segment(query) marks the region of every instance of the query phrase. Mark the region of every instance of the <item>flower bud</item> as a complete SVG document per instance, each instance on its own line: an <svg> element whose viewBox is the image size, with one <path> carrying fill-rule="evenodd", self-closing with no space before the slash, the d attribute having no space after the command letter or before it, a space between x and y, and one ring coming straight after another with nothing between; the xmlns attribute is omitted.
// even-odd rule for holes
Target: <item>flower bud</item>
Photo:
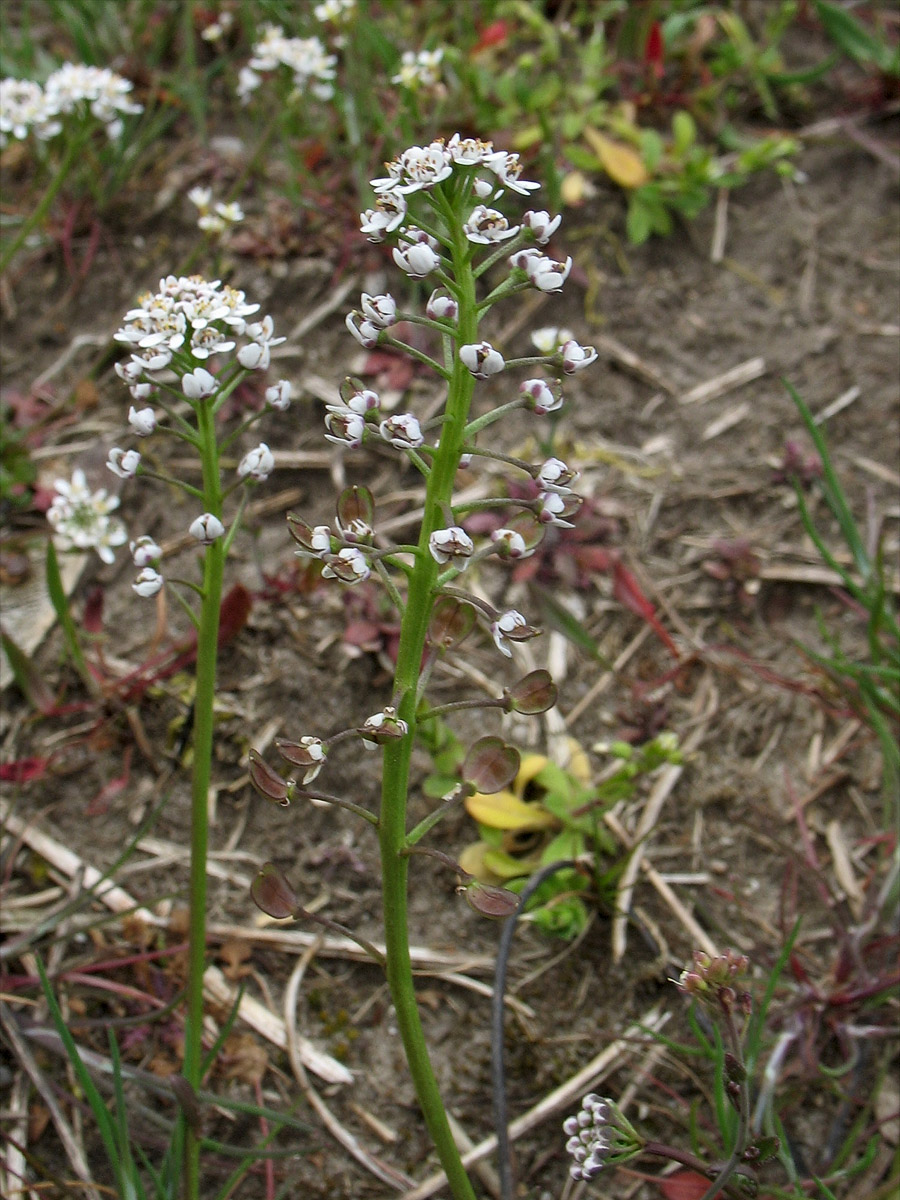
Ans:
<svg viewBox="0 0 900 1200"><path fill-rule="evenodd" d="M238 470L239 476L243 478L248 476L255 481L265 481L274 468L274 458L266 443L260 443L257 447L246 454L239 463Z"/></svg>
<svg viewBox="0 0 900 1200"><path fill-rule="evenodd" d="M193 521L189 529L190 534L203 545L211 545L224 534L225 529L221 521L214 515L210 513L204 513Z"/></svg>
<svg viewBox="0 0 900 1200"><path fill-rule="evenodd" d="M269 406L277 411L285 411L289 408L291 400L291 382L283 379L266 389L265 394L265 398L266 402Z"/></svg>
<svg viewBox="0 0 900 1200"><path fill-rule="evenodd" d="M439 289L434 289L426 305L426 314L430 319L440 321L453 322L457 320L459 308L457 301L444 293Z"/></svg>
<svg viewBox="0 0 900 1200"><path fill-rule="evenodd" d="M523 382L520 386L519 391L526 399L528 405L537 415L544 415L558 410L562 405L562 394L560 384L555 381L551 383L542 379L531 379Z"/></svg>
<svg viewBox="0 0 900 1200"><path fill-rule="evenodd" d="M251 370L266 370L270 364L270 350L268 342L259 342L253 341L242 347L237 354L238 361L243 368Z"/></svg>
<svg viewBox="0 0 900 1200"><path fill-rule="evenodd" d="M514 530L504 528L495 530L491 534L491 540L499 557L504 560L509 559L515 560L526 556L530 553L527 549L524 539L521 534Z"/></svg>
<svg viewBox="0 0 900 1200"><path fill-rule="evenodd" d="M529 210L524 214L522 223L524 227L530 230L539 244L543 245L547 243L561 223L561 214L551 219L549 213L543 210Z"/></svg>
<svg viewBox="0 0 900 1200"><path fill-rule="evenodd" d="M282 871L273 862L267 862L262 867L251 885L251 897L256 905L266 914L276 919L286 919L294 916L302 907L298 898Z"/></svg>
<svg viewBox="0 0 900 1200"><path fill-rule="evenodd" d="M325 435L326 439L336 444L345 446L352 449L358 448L362 443L365 431L365 422L362 416L348 409L336 406L326 406L325 424L328 431Z"/></svg>
<svg viewBox="0 0 900 1200"><path fill-rule="evenodd" d="M213 395L218 386L216 377L202 367L197 367L191 372L183 376L181 381L183 394L190 400L195 400Z"/></svg>
<svg viewBox="0 0 900 1200"><path fill-rule="evenodd" d="M124 450L115 446L109 452L108 459L106 465L109 470L122 479L130 479L136 475L141 459L140 453L134 450Z"/></svg>
<svg viewBox="0 0 900 1200"><path fill-rule="evenodd" d="M478 379L485 379L504 370L505 363L501 354L493 348L489 342L483 340L481 343L464 345L459 350L460 359L470 372Z"/></svg>
<svg viewBox="0 0 900 1200"><path fill-rule="evenodd" d="M381 328L369 319L361 319L361 315L357 310L353 310L345 319L346 326L353 336L364 348L371 349L377 345L381 332Z"/></svg>
<svg viewBox="0 0 900 1200"><path fill-rule="evenodd" d="M507 638L514 641L526 640L539 634L539 630L528 625L525 617L516 610L508 610L497 617L490 627L491 633L497 647L506 657L511 657L511 651L506 643Z"/></svg>
<svg viewBox="0 0 900 1200"><path fill-rule="evenodd" d="M348 376L340 386L340 396L343 404L355 414L363 416L378 409L379 399L377 392L366 388L362 381Z"/></svg>
<svg viewBox="0 0 900 1200"><path fill-rule="evenodd" d="M149 565L141 570L132 586L133 590L142 598L149 598L160 591L164 583L164 577Z"/></svg>
<svg viewBox="0 0 900 1200"><path fill-rule="evenodd" d="M153 433L157 424L156 416L152 406L137 410L134 406L130 406L128 414L128 421L133 432L140 437L146 437Z"/></svg>
<svg viewBox="0 0 900 1200"><path fill-rule="evenodd" d="M162 550L150 535L142 535L128 544L134 564L137 568L144 568L150 566L159 561L162 555Z"/></svg>
<svg viewBox="0 0 900 1200"><path fill-rule="evenodd" d="M518 772L520 764L520 756L518 750L506 744L500 737L488 736L477 741L470 749L466 757L462 770L464 780L479 793L487 795L500 792L512 782Z"/></svg>

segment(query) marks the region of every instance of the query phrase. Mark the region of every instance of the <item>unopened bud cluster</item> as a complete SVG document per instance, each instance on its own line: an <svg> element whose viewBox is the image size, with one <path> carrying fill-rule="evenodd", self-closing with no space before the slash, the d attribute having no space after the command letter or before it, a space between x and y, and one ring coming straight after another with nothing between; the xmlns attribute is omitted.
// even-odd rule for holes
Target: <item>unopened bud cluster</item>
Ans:
<svg viewBox="0 0 900 1200"><path fill-rule="evenodd" d="M731 1011L736 1004L745 1012L749 1012L751 999L748 991L738 986L749 970L749 959L746 955L737 953L729 949L724 954L712 956L701 950L694 951L692 967L684 970L677 984L685 994L702 1003Z"/></svg>
<svg viewBox="0 0 900 1200"><path fill-rule="evenodd" d="M581 1109L562 1124L567 1137L566 1148L573 1160L570 1170L571 1179L591 1181L611 1162L621 1163L641 1152L642 1140L612 1100L602 1098L592 1092L584 1097Z"/></svg>

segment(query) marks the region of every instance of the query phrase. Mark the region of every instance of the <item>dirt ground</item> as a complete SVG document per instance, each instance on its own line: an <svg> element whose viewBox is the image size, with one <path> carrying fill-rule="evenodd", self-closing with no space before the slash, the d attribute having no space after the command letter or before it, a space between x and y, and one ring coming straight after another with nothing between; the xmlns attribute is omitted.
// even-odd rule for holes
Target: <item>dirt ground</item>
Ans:
<svg viewBox="0 0 900 1200"><path fill-rule="evenodd" d="M679 663L641 620L618 603L609 573L577 574L564 546L545 558L544 586L573 610L617 671L609 673L555 633L528 644L506 671L490 643L473 641L465 659L436 678L436 698L476 695L552 658L561 718L501 726L517 744L558 751L562 730L585 746L596 774L607 764L596 743L671 728L689 748L684 768L659 806L638 876L624 956L614 959L611 913L599 910L575 946L550 939L523 922L513 945L506 1037L510 1118L518 1118L653 1011L669 1015L668 1035L683 1037L685 1005L672 983L697 943L683 916L689 913L716 947L746 951L763 981L799 914L798 956L811 980L824 986L834 971L833 921L861 911L882 825L878 750L799 648L823 648L817 613L850 653L864 645L864 625L833 586L802 529L792 491L774 480L789 438L810 449L783 381L793 384L815 413L836 408L823 424L855 512L883 535L886 560L897 563L899 526L897 125L895 121L868 126L880 154L840 131L812 140L799 159L803 184L761 178L730 197L723 261L710 262L715 211L636 251L609 234L606 199L567 214L559 249L577 259L566 293L524 316L500 308L491 336L509 354L525 353L534 325L561 324L602 352L599 367L573 378L555 446L580 469L601 544L618 552L654 603L681 656ZM346 644L348 620L373 617L334 589L304 591L282 517L288 507L314 523L331 519L336 482L367 482L393 517L414 504L416 479L372 452L341 457L322 440L322 394L367 364L343 328L344 313L385 267L381 255L362 248L342 274L297 256L269 266L235 256L232 279L287 333L356 275L345 302L283 348L275 367L305 397L263 429L280 465L258 498L276 497L240 540L234 572L254 598L247 624L222 654L210 890L211 958L280 1020L286 982L302 950L239 938L224 927L261 928L247 887L261 861L276 860L312 907L375 941L381 933L375 837L346 811L268 807L247 785L247 748L352 726L390 701L382 632L369 628L372 650ZM131 724L121 710L38 719L13 687L3 693L2 760L55 756L45 777L5 788L6 802L93 867L109 866L163 792L169 796L157 823L116 880L154 914L176 914L185 894L189 760L169 772L189 706L189 672L166 678L133 705ZM64 357L39 394L55 405L80 386L78 418L56 428L40 453L44 483L80 464L97 487L111 485L102 463L124 434L125 392L111 371L85 383L101 345L73 343L83 333L108 338L137 293L177 265L167 214L101 245L97 265L74 296L55 253L12 280L4 299L5 389L21 394ZM308 958L295 1017L300 1032L351 1070L350 1085L308 1077L340 1123L385 1164L419 1181L434 1170L378 968L337 955L327 942ZM489 983L499 931L454 896L454 878L424 859L411 871L412 942L457 964L426 969L419 980L422 1015L446 1098L463 1131L475 1144L491 1134L489 1000L457 977ZM281 1195L353 1200L400 1194L340 1148L301 1096L284 1052L240 1021L211 1088L280 1108L292 1101L314 1131L293 1136L300 1153L274 1166ZM685 1075L669 1055L633 1037L619 1047L595 1091L630 1098L633 1119L672 1133L663 1108L681 1111L710 1081ZM103 592L102 651L114 675L138 666L149 652L155 609L131 594L131 565L122 554L114 567L88 562L72 596L77 615L99 584ZM559 1125L577 1098L514 1141L520 1197L560 1197L568 1170ZM812 1105L799 1066L782 1115L799 1158L811 1172L850 1117L827 1088ZM122 487L122 513L132 531L150 533L175 551L187 519L171 495L149 483ZM108 925L103 933L72 935L55 965L70 969L140 944L141 930ZM335 753L327 788L374 806L378 787L376 759ZM177 1030L149 1025L130 1047L129 1062L162 1076L177 1068ZM8 897L18 898L61 881L24 850L7 858ZM71 701L85 698L64 667L57 629L36 652L41 673ZM484 571L486 592L540 620L541 592ZM608 1197L658 1196L658 1187L625 1170L602 1180ZM260 1139L259 1124L208 1115L216 1136L238 1145ZM111 1008L98 992L70 983L70 1013L102 1018ZM859 1063L850 1091L861 1097L890 1062L880 1046ZM441 847L454 856L475 834L463 812L441 825ZM795 980L776 1009L773 1041L807 995ZM658 779L617 814L633 834ZM873 1191L891 1160L888 1139L865 1178ZM526 423L498 426L505 449L523 446ZM428 811L418 785L430 762L422 750L410 818ZM831 546L840 550L837 531L820 501L813 508ZM705 395L694 390L746 363L745 374ZM7 528L19 547L38 526L18 517ZM50 1125L35 1150L61 1168ZM834 893L826 906L809 862L814 855ZM87 1024L77 1035L102 1054L106 1037ZM210 1163L210 1195L233 1165ZM263 1196L262 1178L254 1175L237 1195ZM164 638L185 633L172 604ZM414 382L411 408L429 403L426 386ZM503 387L484 385L481 404L498 403ZM16 607L16 587L5 585L3 609ZM462 720L453 726L466 739L480 727ZM178 943L178 924L153 940Z"/></svg>

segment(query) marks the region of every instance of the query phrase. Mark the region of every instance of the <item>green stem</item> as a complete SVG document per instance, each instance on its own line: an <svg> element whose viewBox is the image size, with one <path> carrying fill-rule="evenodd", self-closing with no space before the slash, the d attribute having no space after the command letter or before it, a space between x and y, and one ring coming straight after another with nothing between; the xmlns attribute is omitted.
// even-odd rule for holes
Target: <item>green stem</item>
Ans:
<svg viewBox="0 0 900 1200"><path fill-rule="evenodd" d="M419 538L419 552L410 578L406 608L403 616L395 680L398 716L408 724L408 735L385 746L381 813L379 823L386 953L386 974L409 1067L427 1126L456 1200L475 1200L475 1195L455 1144L429 1057L415 997L408 937L406 827L409 770L416 725L417 685L439 567L429 552L429 537L444 524L443 509L449 504L463 444L466 421L474 388L474 379L456 355L449 383L446 418L427 482L425 508ZM467 244L458 218L450 224L455 283L460 299L458 344L476 342L478 326L475 285Z"/></svg>
<svg viewBox="0 0 900 1200"><path fill-rule="evenodd" d="M0 255L0 275L6 270L14 256L31 232L43 222L55 198L63 184L77 156L80 152L86 139L84 135L80 138L74 137L66 140L66 150L57 172L37 206L25 221L18 233Z"/></svg>
<svg viewBox="0 0 900 1200"><path fill-rule="evenodd" d="M205 969L208 830L208 796L211 777L218 633L225 558L222 539L207 547L205 554L203 594L198 637L194 717L194 752L192 786L189 915L189 959L187 1013L185 1036L184 1076L195 1092L200 1089L202 1066L203 979ZM205 506L207 511L218 517L222 515L221 482L212 403L208 400L197 403L198 432L200 436ZM200 1142L196 1132L188 1126L186 1133L185 1182L185 1200L200 1200Z"/></svg>

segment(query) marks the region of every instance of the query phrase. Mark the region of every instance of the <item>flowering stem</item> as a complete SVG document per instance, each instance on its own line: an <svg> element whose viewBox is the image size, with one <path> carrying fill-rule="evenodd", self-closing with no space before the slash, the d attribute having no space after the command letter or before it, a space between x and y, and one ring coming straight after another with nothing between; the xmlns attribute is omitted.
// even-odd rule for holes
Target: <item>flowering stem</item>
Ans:
<svg viewBox="0 0 900 1200"><path fill-rule="evenodd" d="M5 271L16 253L32 231L42 223L67 176L86 139L84 130L81 138L75 137L66 140L66 149L62 160L56 173L38 205L24 222L18 233L0 255L0 275Z"/></svg>
<svg viewBox="0 0 900 1200"><path fill-rule="evenodd" d="M474 387L474 378L456 355L450 376L445 420L426 485L426 499L415 564L410 577L406 607L403 615L395 679L395 700L399 718L408 724L406 736L385 745L381 812L379 823L386 953L386 974L409 1067L425 1120L456 1200L474 1200L474 1192L457 1151L429 1057L415 998L410 955L407 912L408 860L405 854L407 801L410 759L415 736L418 683L427 630L433 604L438 567L428 548L431 534L443 525L443 508L451 503L453 485L463 446L465 427ZM457 345L476 342L478 323L475 286L468 247L459 218L451 212L454 220L448 221L456 289L460 306Z"/></svg>
<svg viewBox="0 0 900 1200"><path fill-rule="evenodd" d="M208 830L208 797L211 774L218 633L225 558L223 541L219 539L205 549L203 595L198 634L194 715L194 752L192 781L188 995L183 1076L196 1092L200 1087L202 1066L203 979L205 967ZM212 399L197 403L197 419L202 459L203 492L206 511L221 518L222 502L218 453ZM186 1141L185 1194L188 1200L198 1200L200 1181L199 1157L200 1143L194 1130L188 1125Z"/></svg>

